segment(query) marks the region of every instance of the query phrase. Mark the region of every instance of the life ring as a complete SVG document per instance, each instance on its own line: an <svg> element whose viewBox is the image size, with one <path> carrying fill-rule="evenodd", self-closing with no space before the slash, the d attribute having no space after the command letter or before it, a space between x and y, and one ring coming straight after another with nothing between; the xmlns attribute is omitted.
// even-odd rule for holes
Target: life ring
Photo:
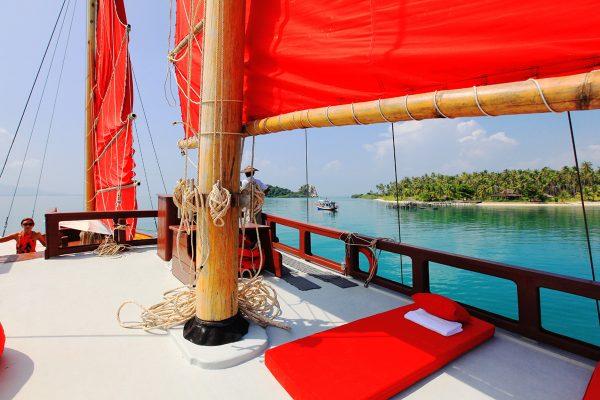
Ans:
<svg viewBox="0 0 600 400"><path fill-rule="evenodd" d="M238 249L238 257L241 257L241 264L239 268L239 273L241 274L245 271L257 271L262 268L265 262L265 258L261 251L259 247L251 242L248 238L244 238L240 235L240 246Z"/></svg>
<svg viewBox="0 0 600 400"><path fill-rule="evenodd" d="M363 246L357 246L358 252L361 254L365 255L368 261L369 265L367 273L370 275L372 272L374 268L376 273L377 264L377 260L374 252L371 247Z"/></svg>

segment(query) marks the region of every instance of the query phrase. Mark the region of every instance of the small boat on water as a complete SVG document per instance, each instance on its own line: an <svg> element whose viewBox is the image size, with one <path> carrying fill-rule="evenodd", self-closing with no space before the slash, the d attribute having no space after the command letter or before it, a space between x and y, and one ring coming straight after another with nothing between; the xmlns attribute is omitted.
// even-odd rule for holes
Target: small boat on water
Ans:
<svg viewBox="0 0 600 400"><path fill-rule="evenodd" d="M316 202L316 206L318 210L333 211L337 211L338 207L337 203L336 202L331 200L326 199L324 200L319 200Z"/></svg>

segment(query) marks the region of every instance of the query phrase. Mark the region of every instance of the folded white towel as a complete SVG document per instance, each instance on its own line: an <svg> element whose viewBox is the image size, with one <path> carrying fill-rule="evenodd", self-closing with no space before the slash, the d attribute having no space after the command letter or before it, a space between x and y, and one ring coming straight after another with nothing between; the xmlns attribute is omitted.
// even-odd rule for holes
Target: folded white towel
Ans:
<svg viewBox="0 0 600 400"><path fill-rule="evenodd" d="M450 336L458 333L462 331L462 324L458 322L446 320L433 315L420 308L419 309L406 313L405 318L444 336Z"/></svg>

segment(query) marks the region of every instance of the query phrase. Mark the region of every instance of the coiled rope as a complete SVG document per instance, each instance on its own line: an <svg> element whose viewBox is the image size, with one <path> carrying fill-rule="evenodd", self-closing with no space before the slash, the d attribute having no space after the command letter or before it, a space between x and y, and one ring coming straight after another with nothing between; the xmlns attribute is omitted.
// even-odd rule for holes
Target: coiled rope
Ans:
<svg viewBox="0 0 600 400"><path fill-rule="evenodd" d="M222 186L220 181L217 181L213 186L211 191L208 196L208 202L211 218L215 226L220 227L224 225L224 221L223 218L227 212L230 208L231 202L231 193L226 189Z"/></svg>
<svg viewBox="0 0 600 400"><path fill-rule="evenodd" d="M107 236L98 247L94 252L97 256L106 257L110 257L115 256L127 250L130 246L126 244L120 244L115 242L112 236Z"/></svg>

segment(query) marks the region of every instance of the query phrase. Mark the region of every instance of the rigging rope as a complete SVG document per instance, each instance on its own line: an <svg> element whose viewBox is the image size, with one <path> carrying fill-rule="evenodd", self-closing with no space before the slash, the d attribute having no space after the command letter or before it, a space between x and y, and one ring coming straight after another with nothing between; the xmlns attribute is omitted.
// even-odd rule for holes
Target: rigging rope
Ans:
<svg viewBox="0 0 600 400"><path fill-rule="evenodd" d="M133 124L133 125L140 152L140 157L144 174L144 177L146 181L146 185L150 203L151 209L154 209L151 192L149 185L149 181L147 173L145 166L145 160L144 162L142 147L141 142L139 138L139 135L136 122L134 119ZM153 218L156 230L157 228L158 230L156 218Z"/></svg>
<svg viewBox="0 0 600 400"><path fill-rule="evenodd" d="M33 123L30 132L22 162L21 163L17 179L11 200L4 226L2 236L5 236L9 220L12 210L17 192L19 187L22 174L35 128L36 126L39 113L44 97L45 92L52 69L53 64L58 47L58 45L62 32L66 18L68 8L70 5L70 0L69 0L61 24L52 54L50 62L44 82L44 83L34 117Z"/></svg>
<svg viewBox="0 0 600 400"><path fill-rule="evenodd" d="M138 96L145 122L148 132L153 150L158 169L161 179L163 186L164 192L167 193L167 190L164 178L160 164L151 132L147 116L142 99L141 92L138 85L135 73L132 65L132 74L134 79L135 87L137 91ZM138 141L139 143L139 138ZM141 152L141 147L140 150Z"/></svg>
<svg viewBox="0 0 600 400"><path fill-rule="evenodd" d="M310 187L309 185L308 164L308 141L307 130L308 129L304 128L305 144L305 166L306 188L306 221L309 222L309 191Z"/></svg>
<svg viewBox="0 0 600 400"><path fill-rule="evenodd" d="M577 180L579 188L581 204L583 216L587 242L587 246L592 279L595 283L596 279L595 272L592 253L590 237L586 211L585 206L583 188L579 166L577 153L576 149L575 140L570 111L568 111L567 114L572 146L575 164ZM597 314L599 324L600 326L600 305L598 300L595 301Z"/></svg>
<svg viewBox="0 0 600 400"><path fill-rule="evenodd" d="M20 128L26 111L33 92L38 78L47 54L49 48L52 40L54 36L55 31L61 17L65 4L68 0L63 0L61 7L46 47L40 63L33 83L28 96L18 124L16 129L1 170L0 171L0 179L5 171L5 168L11 152Z"/></svg>
<svg viewBox="0 0 600 400"><path fill-rule="evenodd" d="M31 216L34 217L38 198L42 175L43 175L48 145L53 124L56 106L62 79L66 56L70 40L74 18L78 3L75 1L72 13L66 42L64 49L62 62L61 64L60 71L53 103L49 125L45 143L41 166L36 187L36 192Z"/></svg>
<svg viewBox="0 0 600 400"><path fill-rule="evenodd" d="M398 233L399 243L402 243L401 228L401 217L400 213L398 180L397 163L396 151L395 134L394 123L391 123L392 132L393 154L394 163L395 183L395 191L396 209L397 219ZM403 257L401 253L400 255L401 282L404 285L403 272Z"/></svg>

